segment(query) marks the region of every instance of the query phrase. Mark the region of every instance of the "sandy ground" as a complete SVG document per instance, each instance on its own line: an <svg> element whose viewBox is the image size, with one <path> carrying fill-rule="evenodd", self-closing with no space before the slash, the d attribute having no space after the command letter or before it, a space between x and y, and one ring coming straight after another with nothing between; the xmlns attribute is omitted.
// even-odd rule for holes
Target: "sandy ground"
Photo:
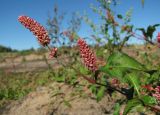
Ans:
<svg viewBox="0 0 160 115"><path fill-rule="evenodd" d="M36 91L30 93L25 97L24 98L10 103L6 106L0 110L0 115L110 115L113 110L114 103L110 96L107 93L106 95L101 101L97 103L96 99L94 99L89 96L81 96L83 95L78 93L80 92L75 90L77 89L62 83L54 83L45 87L38 87ZM26 61L24 62L22 61L22 57L17 57L13 59L12 58L8 58L5 62L0 63L0 69L2 69L8 72L22 72L35 71L39 71L48 67L47 63L43 59L38 56L34 55L30 55L25 57ZM58 68L59 66L56 60L54 59L49 59L47 58L48 63L53 67L54 65L54 68ZM69 61L66 57L62 57L66 60L64 61Z"/></svg>
<svg viewBox="0 0 160 115"><path fill-rule="evenodd" d="M113 112L112 110L114 103L114 101L110 98L108 94L106 94L104 98L99 102L98 102L90 97L86 96L80 96L73 87L66 85L62 83L54 83L47 87L38 87L36 91L29 94L24 98L18 101L14 102L10 104L4 109L0 111L1 113L1 115L113 115L109 112Z"/></svg>

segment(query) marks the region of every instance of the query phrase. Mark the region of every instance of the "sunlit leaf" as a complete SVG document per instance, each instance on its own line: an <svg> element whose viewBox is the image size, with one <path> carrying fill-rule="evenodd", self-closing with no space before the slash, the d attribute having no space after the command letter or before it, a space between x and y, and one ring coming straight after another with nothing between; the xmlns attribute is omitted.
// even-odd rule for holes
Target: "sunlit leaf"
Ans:
<svg viewBox="0 0 160 115"><path fill-rule="evenodd" d="M145 69L145 67L140 63L133 58L129 56L128 55L121 52L114 52L113 54L109 56L108 60L106 61L106 65L100 68L100 71L104 72L108 74L113 77L117 77L120 78L124 77L125 74L129 72L134 70L135 71L144 71Z"/></svg>
<svg viewBox="0 0 160 115"><path fill-rule="evenodd" d="M98 91L97 96L96 94L97 101L99 101L103 98L106 88L107 87L101 86L99 90Z"/></svg>
<svg viewBox="0 0 160 115"><path fill-rule="evenodd" d="M113 115L119 115L120 111L120 104L118 103L116 103L114 107L114 111Z"/></svg>
<svg viewBox="0 0 160 115"><path fill-rule="evenodd" d="M157 102L155 98L151 96L145 95L146 96L142 96L141 99L145 105L152 105L157 104Z"/></svg>
<svg viewBox="0 0 160 115"><path fill-rule="evenodd" d="M127 74L126 76L129 81L131 85L133 85L134 88L138 95L139 96L140 96L140 92L139 91L140 87L140 83L139 78L136 74L137 73L129 73L131 74Z"/></svg>

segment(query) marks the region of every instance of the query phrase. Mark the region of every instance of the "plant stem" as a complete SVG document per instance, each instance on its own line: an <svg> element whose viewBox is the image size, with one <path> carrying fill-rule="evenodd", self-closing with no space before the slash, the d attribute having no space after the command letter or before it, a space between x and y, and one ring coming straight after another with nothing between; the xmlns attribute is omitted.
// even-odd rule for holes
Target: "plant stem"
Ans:
<svg viewBox="0 0 160 115"><path fill-rule="evenodd" d="M120 90L113 87L112 86L99 83L94 80L94 83L98 85L108 87L108 88L116 91L124 95L126 95L126 93ZM75 68L73 66L69 66L74 70L85 79L90 82L86 76L81 73ZM56 58L57 62L65 67L67 66L65 65Z"/></svg>
<svg viewBox="0 0 160 115"><path fill-rule="evenodd" d="M146 105L146 106L151 108L155 110L160 112L160 106L156 105L152 106L150 105Z"/></svg>
<svg viewBox="0 0 160 115"><path fill-rule="evenodd" d="M143 36L142 36L133 32L129 32L133 35L133 37L143 40L144 40L148 42L153 45L155 44L151 41L145 38L147 37Z"/></svg>

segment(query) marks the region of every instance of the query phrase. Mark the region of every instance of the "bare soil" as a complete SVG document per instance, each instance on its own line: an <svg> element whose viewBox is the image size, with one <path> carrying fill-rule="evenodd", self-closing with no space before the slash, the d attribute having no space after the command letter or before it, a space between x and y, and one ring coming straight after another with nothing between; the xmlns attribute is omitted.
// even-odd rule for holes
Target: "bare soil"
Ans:
<svg viewBox="0 0 160 115"><path fill-rule="evenodd" d="M24 98L21 100L13 102L7 106L6 105L5 109L1 110L1 115L112 115L114 102L108 94L106 94L104 98L99 102L98 102L91 96L87 96L87 92L85 97L79 94L76 91L76 89L63 83L54 83L47 87L38 87L36 91L29 94Z"/></svg>

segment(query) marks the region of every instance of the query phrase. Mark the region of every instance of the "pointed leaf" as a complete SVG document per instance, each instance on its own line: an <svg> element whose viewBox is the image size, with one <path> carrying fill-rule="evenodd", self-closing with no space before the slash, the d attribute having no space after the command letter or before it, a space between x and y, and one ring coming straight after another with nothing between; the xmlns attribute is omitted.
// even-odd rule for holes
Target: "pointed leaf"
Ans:
<svg viewBox="0 0 160 115"><path fill-rule="evenodd" d="M128 112L133 108L137 106L142 104L142 102L138 99L131 99L133 100L129 100L127 103L126 107L125 107L123 115L127 115Z"/></svg>
<svg viewBox="0 0 160 115"><path fill-rule="evenodd" d="M113 115L119 115L120 111L120 104L118 103L116 103L114 107L114 111Z"/></svg>
<svg viewBox="0 0 160 115"><path fill-rule="evenodd" d="M129 56L126 54L119 52L115 52L110 56L109 57L106 63L107 63L106 65L100 68L100 71L104 72L108 74L113 77L116 77L121 78L128 72L133 71L131 70L138 71L144 71L145 69L145 67L140 63L133 58Z"/></svg>
<svg viewBox="0 0 160 115"><path fill-rule="evenodd" d="M140 95L140 91L139 93L140 85L140 80L138 79L139 77L134 73L129 73L131 74L127 74L126 76L129 81L131 85L133 85L134 88L138 95L139 97Z"/></svg>
<svg viewBox="0 0 160 115"><path fill-rule="evenodd" d="M152 105L157 104L157 102L155 98L151 96L145 95L146 96L142 96L141 99L145 105Z"/></svg>
<svg viewBox="0 0 160 115"><path fill-rule="evenodd" d="M97 96L96 94L97 101L99 101L103 98L106 88L103 86L102 85L98 91Z"/></svg>

